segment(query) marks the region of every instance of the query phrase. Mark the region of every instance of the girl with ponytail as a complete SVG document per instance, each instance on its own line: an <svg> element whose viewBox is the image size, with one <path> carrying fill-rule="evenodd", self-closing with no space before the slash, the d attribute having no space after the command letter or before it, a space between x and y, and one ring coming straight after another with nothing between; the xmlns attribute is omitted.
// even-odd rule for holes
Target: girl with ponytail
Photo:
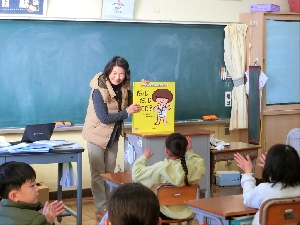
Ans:
<svg viewBox="0 0 300 225"><path fill-rule="evenodd" d="M193 152L192 147L192 142L190 137L186 137L178 133L172 133L165 139L165 150L166 158L162 161L156 163L150 166L146 166L147 160L152 157L154 153L150 149L146 148L143 153L135 162L132 169L132 178L134 182L138 182L150 188L159 183L170 183L175 186L184 186L189 185L189 182L195 181L199 182L204 175L206 170L204 166L204 160L198 155ZM183 219L192 215L193 211L185 205L174 206L161 206L160 209L161 213L160 217L163 219Z"/></svg>

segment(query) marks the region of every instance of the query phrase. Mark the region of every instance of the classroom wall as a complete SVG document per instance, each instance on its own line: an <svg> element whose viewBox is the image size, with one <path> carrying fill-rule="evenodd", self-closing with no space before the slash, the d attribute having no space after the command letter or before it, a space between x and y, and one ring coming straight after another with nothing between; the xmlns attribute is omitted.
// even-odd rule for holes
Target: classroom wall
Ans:
<svg viewBox="0 0 300 225"><path fill-rule="evenodd" d="M238 22L240 13L249 12L250 4L261 4L261 0L198 0L135 0L134 19L141 20L160 20L183 21L197 21L218 23L231 22ZM76 18L88 18L101 19L101 13L102 1L98 0L48 0L48 10L47 17L53 17L73 19ZM57 191L57 165L53 164L47 165L32 165L37 173L37 181L45 183L50 189L50 191ZM227 142L239 140L239 131L232 131L229 136L224 134L224 124L214 124L212 125L202 125L201 128L215 131L215 137L223 140ZM69 131L67 132L54 132L52 139L76 141L86 149L86 142L81 135L81 131ZM88 163L87 150L83 154L83 188L90 188L89 161ZM280 5L282 13L289 11L287 0L264 0L263 4L275 4ZM124 139L120 138L119 152L117 162L123 169L123 163ZM7 141L15 141L21 139L22 134L3 134ZM217 165L216 170L237 170L236 165L230 165L226 167L224 163ZM74 170L76 171L76 164L74 163ZM210 162L206 162L207 167Z"/></svg>
<svg viewBox="0 0 300 225"><path fill-rule="evenodd" d="M160 20L183 21L193 21L216 22L238 22L240 13L249 12L250 4L275 4L280 6L283 13L289 11L287 0L264 0L263 2L260 0L150 0L135 0L134 19L141 20ZM48 17L83 18L101 18L102 0L48 0Z"/></svg>

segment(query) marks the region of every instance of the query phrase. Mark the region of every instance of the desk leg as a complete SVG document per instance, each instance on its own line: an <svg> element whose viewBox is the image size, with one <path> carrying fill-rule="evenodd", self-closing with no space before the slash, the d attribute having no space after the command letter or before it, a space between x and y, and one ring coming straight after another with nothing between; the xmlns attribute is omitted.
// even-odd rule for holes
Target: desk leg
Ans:
<svg viewBox="0 0 300 225"><path fill-rule="evenodd" d="M58 180L57 195L57 200L60 201L62 200L62 186L60 184L60 180L62 176L63 165L62 163L58 163ZM60 222L62 221L62 217L57 217L57 221Z"/></svg>
<svg viewBox="0 0 300 225"><path fill-rule="evenodd" d="M81 225L82 223L82 154L80 154L82 153L78 154L77 163L77 175L78 179L77 180L77 202L76 200L77 208L77 225Z"/></svg>
<svg viewBox="0 0 300 225"><path fill-rule="evenodd" d="M213 189L212 187L213 185L214 176L215 162L216 164L215 160L214 153L213 155L210 151L210 194L209 192L211 198L213 195Z"/></svg>
<svg viewBox="0 0 300 225"><path fill-rule="evenodd" d="M205 213L202 214L202 213L197 212L196 215L196 217L199 223L199 225L203 225L201 224L205 223L209 225L229 225L229 220L223 220L220 218L216 216L209 215Z"/></svg>
<svg viewBox="0 0 300 225"><path fill-rule="evenodd" d="M205 218L203 214L197 212L196 214L195 212L197 220L199 223L199 225L205 224L206 222Z"/></svg>

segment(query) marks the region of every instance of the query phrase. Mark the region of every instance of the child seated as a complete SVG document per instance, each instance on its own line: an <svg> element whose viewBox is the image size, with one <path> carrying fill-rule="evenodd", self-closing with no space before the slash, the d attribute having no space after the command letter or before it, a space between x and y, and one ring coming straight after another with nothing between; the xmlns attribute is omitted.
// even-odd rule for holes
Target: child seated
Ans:
<svg viewBox="0 0 300 225"><path fill-rule="evenodd" d="M240 153L234 154L234 157L237 162L237 165L246 173L242 174L241 185L243 189L243 194L244 204L249 207L259 209L262 203L267 200L273 198L282 198L300 196L300 160L297 152L292 146L281 144L276 144L269 149L266 155L262 154L259 158L261 163L257 164L263 168L262 176L263 182L256 187L256 181L252 174L252 165L250 157L247 155L245 159ZM252 223L254 225L259 225L259 212L257 212Z"/></svg>
<svg viewBox="0 0 300 225"><path fill-rule="evenodd" d="M62 201L55 201L51 203L46 202L44 206L38 202L38 191L39 189L35 182L36 174L33 168L28 164L21 162L8 162L0 165L0 195L2 199L0 203L0 218L1 224L10 225L22 224L23 225L29 225L33 224L40 225L53 225L56 216L64 211L64 205Z"/></svg>
<svg viewBox="0 0 300 225"><path fill-rule="evenodd" d="M159 217L160 211L159 202L156 195L148 188L141 184L137 183L127 183L120 186L113 191L108 200L107 205L108 219L105 219L104 225L161 225L161 220Z"/></svg>
<svg viewBox="0 0 300 225"><path fill-rule="evenodd" d="M172 133L165 139L165 150L166 158L162 161L156 163L150 166L146 166L147 161L154 153L150 149L146 148L141 156L134 162L132 170L132 178L134 182L139 182L147 187L151 188L157 184L162 183L170 183L175 186L182 186L189 185L189 182L195 181L199 182L200 180L205 174L204 160L198 155L193 152L192 147L192 142L190 137L185 137L178 133ZM162 219L183 219L187 218L193 214L193 211L185 205L176 205L174 206L161 206L160 209Z"/></svg>

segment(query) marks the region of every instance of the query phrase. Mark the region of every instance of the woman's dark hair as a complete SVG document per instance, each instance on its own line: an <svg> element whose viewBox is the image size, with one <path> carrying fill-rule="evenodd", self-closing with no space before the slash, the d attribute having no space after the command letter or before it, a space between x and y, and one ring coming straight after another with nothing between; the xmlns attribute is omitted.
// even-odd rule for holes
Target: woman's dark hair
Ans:
<svg viewBox="0 0 300 225"><path fill-rule="evenodd" d="M111 224L112 225L155 225L158 223L160 211L159 201L153 191L147 187L139 183L127 183L121 185L111 193L107 203L108 217Z"/></svg>
<svg viewBox="0 0 300 225"><path fill-rule="evenodd" d="M296 150L292 146L281 144L276 144L271 147L268 151L266 157L265 164L263 170L262 177L264 182L273 183L272 187L277 183L282 183L282 188L290 187L294 187L300 184L300 159Z"/></svg>
<svg viewBox="0 0 300 225"><path fill-rule="evenodd" d="M123 82L130 82L130 71L129 64L125 58L118 56L114 56L106 65L104 69L103 74L106 77L108 77L110 73L111 73L114 66L117 66L123 68L125 71L125 78Z"/></svg>
<svg viewBox="0 0 300 225"><path fill-rule="evenodd" d="M187 174L188 176L188 169L186 165L185 155L188 143L188 142L185 136L184 136L179 133L172 133L166 138L165 142L166 148L167 148L172 152L170 153L174 156L180 157L182 167L185 173L184 181L187 186L189 185Z"/></svg>
<svg viewBox="0 0 300 225"><path fill-rule="evenodd" d="M1 165L0 168L0 197L8 199L8 195L10 191L15 190L19 190L23 184L27 181L32 181L36 179L36 174L33 168L28 164L22 162L18 162L10 161L12 162L7 162Z"/></svg>

